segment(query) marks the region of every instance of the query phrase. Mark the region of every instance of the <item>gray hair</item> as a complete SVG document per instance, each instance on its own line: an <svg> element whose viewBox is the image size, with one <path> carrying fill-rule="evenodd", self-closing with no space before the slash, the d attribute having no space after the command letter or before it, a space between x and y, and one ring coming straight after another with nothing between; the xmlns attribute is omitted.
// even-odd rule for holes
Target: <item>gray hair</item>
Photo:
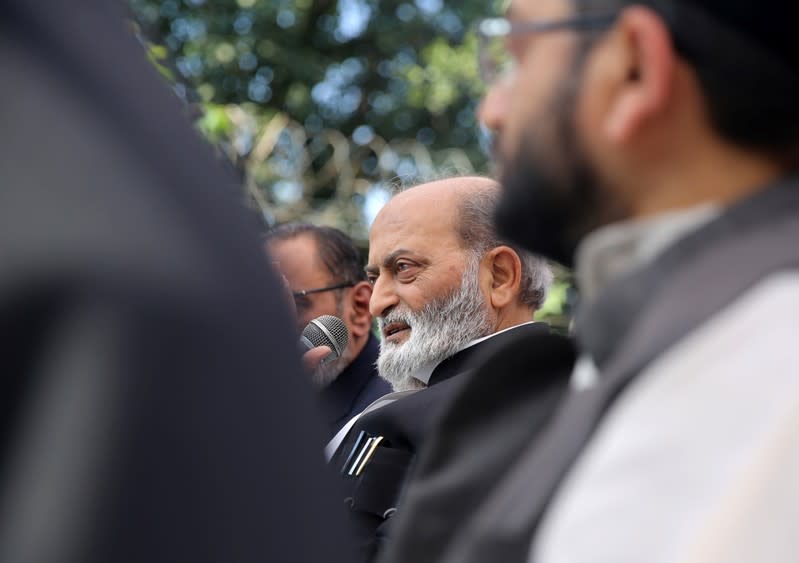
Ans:
<svg viewBox="0 0 799 563"><path fill-rule="evenodd" d="M445 180L459 180L467 183L471 180L476 180L485 185L472 186L477 188L465 191L458 205L458 234L464 248L479 259L487 252L499 246L508 246L520 257L522 272L520 302L534 309L539 309L545 301L553 281L553 273L546 260L502 239L497 235L494 224L494 212L501 194L499 184L493 179L482 176L470 176L464 177L438 173L399 179L387 185L393 196L428 183Z"/></svg>
<svg viewBox="0 0 799 563"><path fill-rule="evenodd" d="M501 239L497 234L494 225L494 213L501 191L495 186L488 185L484 188L472 190L465 194L459 204L458 234L465 248L479 256L496 247L505 245L513 249L520 258L522 273L520 302L537 310L543 305L553 280L553 273L546 260L521 249L517 246Z"/></svg>

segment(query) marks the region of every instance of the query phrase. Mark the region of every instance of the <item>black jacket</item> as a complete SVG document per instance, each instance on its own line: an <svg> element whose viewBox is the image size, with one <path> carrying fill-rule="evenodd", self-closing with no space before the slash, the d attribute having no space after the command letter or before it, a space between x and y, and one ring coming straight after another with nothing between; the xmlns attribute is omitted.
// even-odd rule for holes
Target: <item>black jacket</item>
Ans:
<svg viewBox="0 0 799 563"><path fill-rule="evenodd" d="M346 561L342 521L333 517L333 481L327 482L321 457L322 425L313 408L311 386L301 375L290 317L277 276L269 270L240 190L184 116L185 109L147 59L120 1L38 2L7 0L0 16L0 399L0 559L3 563L188 562Z"/></svg>
<svg viewBox="0 0 799 563"><path fill-rule="evenodd" d="M541 331L519 331L514 336L481 357L443 409L437 422L428 428L427 440L403 493L402 508L392 521L391 540L379 561L395 563L435 563L472 516L498 481L510 471L519 455L546 426L565 394L575 355L573 343L567 338ZM484 559L488 563L504 561L500 559Z"/></svg>
<svg viewBox="0 0 799 563"><path fill-rule="evenodd" d="M396 512L403 483L419 451L449 400L468 378L464 376L481 356L502 347L509 342L549 333L547 325L538 323L519 326L464 350L441 362L431 374L428 387L368 413L359 419L337 451L332 461L333 466L341 473L346 489L346 504L356 526L357 539L362 550L362 559L366 561L373 559L378 551L382 550L389 531L388 523ZM360 454L368 455L367 440L371 437L382 438L365 465L363 456L358 460Z"/></svg>

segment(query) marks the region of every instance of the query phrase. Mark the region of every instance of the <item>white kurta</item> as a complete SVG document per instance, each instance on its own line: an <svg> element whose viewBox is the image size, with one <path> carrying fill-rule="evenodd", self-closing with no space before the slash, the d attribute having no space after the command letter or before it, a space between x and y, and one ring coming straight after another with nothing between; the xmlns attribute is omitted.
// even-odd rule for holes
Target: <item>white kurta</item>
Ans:
<svg viewBox="0 0 799 563"><path fill-rule="evenodd" d="M538 532L531 559L539 563L794 563L799 560L799 286L799 271L770 276L659 356L631 385L614 404L557 494Z"/></svg>

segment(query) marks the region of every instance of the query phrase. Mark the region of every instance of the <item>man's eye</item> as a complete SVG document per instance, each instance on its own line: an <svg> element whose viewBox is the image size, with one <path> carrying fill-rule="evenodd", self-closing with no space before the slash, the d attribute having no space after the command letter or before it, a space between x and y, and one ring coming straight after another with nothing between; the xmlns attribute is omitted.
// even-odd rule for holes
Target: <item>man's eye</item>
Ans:
<svg viewBox="0 0 799 563"><path fill-rule="evenodd" d="M374 285L375 284L377 280L377 276L369 275L367 277L367 281L370 285Z"/></svg>
<svg viewBox="0 0 799 563"><path fill-rule="evenodd" d="M395 270L398 278L402 281L403 280L407 280L413 278L417 269L417 265L413 263L407 262L398 262L395 266Z"/></svg>
<svg viewBox="0 0 799 563"><path fill-rule="evenodd" d="M310 303L308 299L304 298L295 298L295 305L298 311L302 311L306 310L310 307Z"/></svg>

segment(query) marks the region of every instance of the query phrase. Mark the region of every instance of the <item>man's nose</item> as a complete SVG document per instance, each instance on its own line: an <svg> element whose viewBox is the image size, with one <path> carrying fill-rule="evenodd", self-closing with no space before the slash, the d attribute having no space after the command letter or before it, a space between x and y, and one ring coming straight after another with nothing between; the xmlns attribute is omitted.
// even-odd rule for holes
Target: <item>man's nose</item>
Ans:
<svg viewBox="0 0 799 563"><path fill-rule="evenodd" d="M505 112L507 109L508 96L507 79L501 79L491 86L479 106L477 112L478 121L491 130L497 132L501 130L504 124L505 116Z"/></svg>
<svg viewBox="0 0 799 563"><path fill-rule="evenodd" d="M394 306L398 303L398 297L395 290L395 284L392 280L388 279L384 276L378 278L374 282L369 304L370 313L374 317L379 317L384 315Z"/></svg>

